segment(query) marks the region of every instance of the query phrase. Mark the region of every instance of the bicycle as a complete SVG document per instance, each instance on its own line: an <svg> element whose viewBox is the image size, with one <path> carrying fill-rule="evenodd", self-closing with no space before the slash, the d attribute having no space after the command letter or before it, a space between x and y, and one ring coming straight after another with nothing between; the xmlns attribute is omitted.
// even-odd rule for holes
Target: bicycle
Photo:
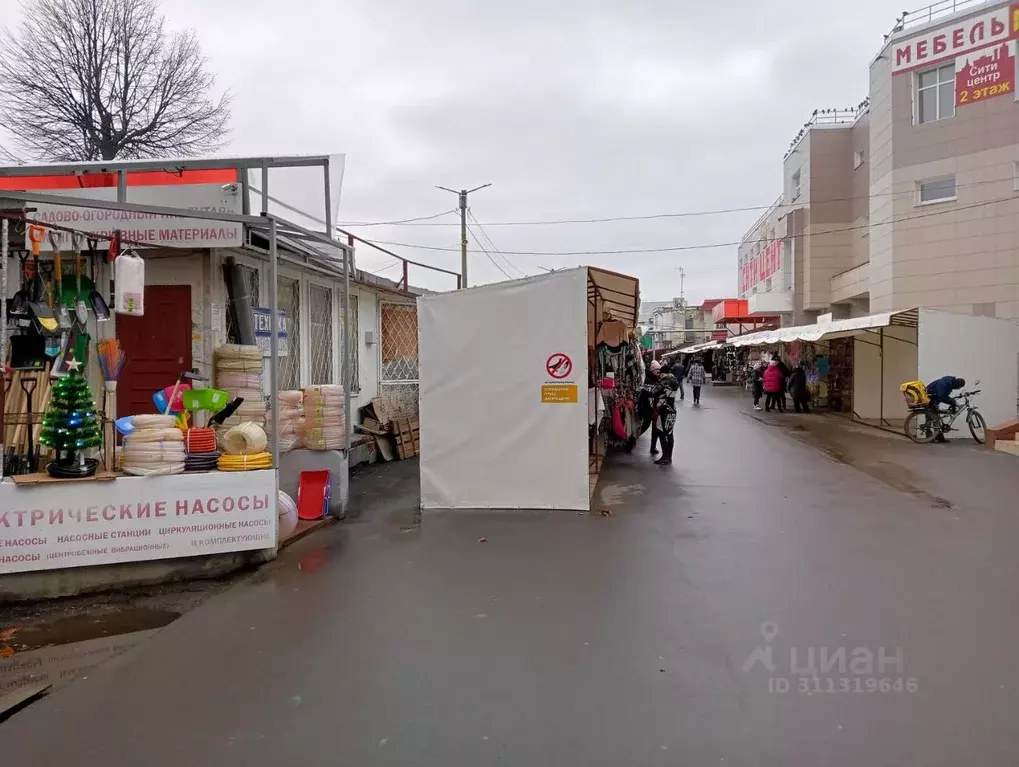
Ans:
<svg viewBox="0 0 1019 767"><path fill-rule="evenodd" d="M935 403L911 410L904 423L905 435L915 442L925 444L934 441L939 435L953 431L952 425L965 411L966 423L973 438L979 444L984 444L986 440L986 421L971 402L971 398L980 393L979 389L959 394L964 403L955 410L941 411Z"/></svg>

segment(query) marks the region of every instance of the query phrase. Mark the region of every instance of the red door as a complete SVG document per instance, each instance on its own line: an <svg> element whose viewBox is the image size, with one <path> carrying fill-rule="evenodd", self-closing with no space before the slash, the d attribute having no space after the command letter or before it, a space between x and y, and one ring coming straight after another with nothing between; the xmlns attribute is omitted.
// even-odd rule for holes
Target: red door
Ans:
<svg viewBox="0 0 1019 767"><path fill-rule="evenodd" d="M191 285L172 285L168 286L145 286L145 315L138 317L123 315L116 315L117 334L127 359L117 390L117 403L118 417L156 412L152 397L155 392L174 383L182 372L190 370L192 363Z"/></svg>

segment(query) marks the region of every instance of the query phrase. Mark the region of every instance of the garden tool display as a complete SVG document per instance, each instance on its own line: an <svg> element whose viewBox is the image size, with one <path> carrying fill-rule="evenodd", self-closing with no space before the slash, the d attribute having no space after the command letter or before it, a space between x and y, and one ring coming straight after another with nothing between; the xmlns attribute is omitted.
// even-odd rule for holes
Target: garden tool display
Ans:
<svg viewBox="0 0 1019 767"><path fill-rule="evenodd" d="M110 311L108 303L98 291L96 285L96 261L98 257L97 250L98 241L90 238L88 241L89 256L91 264L91 276L93 287L89 297L89 301L92 305L97 321L105 321L109 319L110 315Z"/></svg>
<svg viewBox="0 0 1019 767"><path fill-rule="evenodd" d="M45 234L45 230L41 227L36 225L30 225L27 230L32 249L33 265L32 272L33 276L31 285L29 289L29 306L42 330L46 332L57 331L58 323L51 309L43 300L45 289L39 267L38 257Z"/></svg>
<svg viewBox="0 0 1019 767"><path fill-rule="evenodd" d="M186 382L193 381L208 382L209 378L194 371L186 371L180 375L168 399L162 415L168 415L176 400L181 387ZM183 410L183 403L181 403L181 410ZM190 390L190 383L188 387Z"/></svg>
<svg viewBox="0 0 1019 767"><path fill-rule="evenodd" d="M20 278L20 284L19 289L12 298L10 312L16 314L26 314L30 312L28 304L30 299L27 286L30 278L29 275L30 269L27 262L28 256L28 251L22 251L19 256Z"/></svg>
<svg viewBox="0 0 1019 767"><path fill-rule="evenodd" d="M244 401L244 398L238 397L233 400L225 407L214 415L209 420L209 426L218 426L223 424L225 420L232 416Z"/></svg>
<svg viewBox="0 0 1019 767"><path fill-rule="evenodd" d="M183 404L186 411L194 413L196 426L204 426L207 419L199 415L203 413L207 414L221 409L227 405L229 400L229 393L222 390L201 388L183 392L182 398Z"/></svg>
<svg viewBox="0 0 1019 767"><path fill-rule="evenodd" d="M76 283L74 305L74 315L81 332L85 332L87 327L88 311L88 306L82 293L81 272L82 272L81 255L81 246L82 236L75 232L72 236L72 241L75 258L75 277Z"/></svg>
<svg viewBox="0 0 1019 767"><path fill-rule="evenodd" d="M33 473L37 471L38 463L38 453L35 448L34 444L33 425L32 419L33 415L33 404L34 394L38 380L36 376L31 376L23 374L20 381L20 385L26 396L27 412L27 442L28 472Z"/></svg>
<svg viewBox="0 0 1019 767"><path fill-rule="evenodd" d="M50 244L53 251L53 290L54 310L59 327L63 331L70 330L72 323L71 313L64 296L61 253L59 247L59 235L51 231L49 235Z"/></svg>
<svg viewBox="0 0 1019 767"><path fill-rule="evenodd" d="M46 360L46 343L45 338L37 334L19 334L10 337L10 370L35 371L45 370Z"/></svg>

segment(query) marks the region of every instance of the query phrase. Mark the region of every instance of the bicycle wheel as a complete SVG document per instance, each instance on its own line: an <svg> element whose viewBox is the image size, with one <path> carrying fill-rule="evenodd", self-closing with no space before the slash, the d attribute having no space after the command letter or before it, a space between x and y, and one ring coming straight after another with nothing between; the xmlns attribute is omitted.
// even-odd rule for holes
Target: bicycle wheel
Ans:
<svg viewBox="0 0 1019 767"><path fill-rule="evenodd" d="M904 423L905 435L915 442L923 444L932 442L940 432L941 422L939 417L926 410L914 410L909 413Z"/></svg>
<svg viewBox="0 0 1019 767"><path fill-rule="evenodd" d="M983 417L978 411L972 409L967 416L967 421L971 434L976 442L981 445L985 444L986 438L986 423Z"/></svg>

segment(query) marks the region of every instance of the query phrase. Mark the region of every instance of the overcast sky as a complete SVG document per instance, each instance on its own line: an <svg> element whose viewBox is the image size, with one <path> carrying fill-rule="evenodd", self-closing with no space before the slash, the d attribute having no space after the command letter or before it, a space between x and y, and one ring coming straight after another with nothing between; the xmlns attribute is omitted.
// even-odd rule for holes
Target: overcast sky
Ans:
<svg viewBox="0 0 1019 767"><path fill-rule="evenodd" d="M782 153L814 108L853 106L866 96L868 64L904 6L885 0L859 0L851 4L797 0L731 3L681 3L674 0L375 0L366 3L347 0L163 0L170 27L194 26L221 84L235 93L231 154L347 153L340 221L382 221L430 215L455 208L456 197L433 188L493 185L471 197L472 211L502 251L580 251L684 246L737 241L758 216L758 211L652 221L548 226L495 226L496 222L628 216L770 205L780 193ZM735 294L736 247L670 253L602 256L507 256L524 273L589 263L639 276L643 300L664 300L679 294L679 265L686 270L686 296L692 301ZM354 228L357 233L380 240L458 248L459 220L450 214L437 220L447 225ZM415 259L458 271L459 253L395 247L391 249ZM471 284L506 279L482 253L471 254ZM359 266L381 270L395 262L360 248ZM453 286L413 270L412 282L437 288ZM10 19L17 0L0 0L0 18Z"/></svg>

